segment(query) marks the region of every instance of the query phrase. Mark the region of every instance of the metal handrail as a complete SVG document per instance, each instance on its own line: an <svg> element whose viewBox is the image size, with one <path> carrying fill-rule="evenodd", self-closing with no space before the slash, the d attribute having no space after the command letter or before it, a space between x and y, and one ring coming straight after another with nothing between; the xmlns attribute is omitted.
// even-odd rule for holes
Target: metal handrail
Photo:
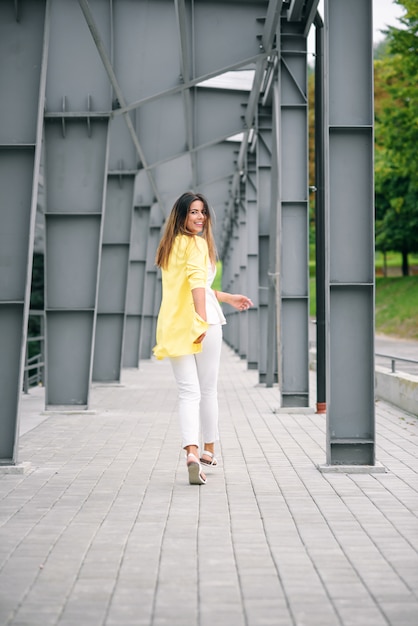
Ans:
<svg viewBox="0 0 418 626"><path fill-rule="evenodd" d="M402 357L397 357L390 355L379 353L375 353L375 356L383 358L386 358L391 360L391 371L392 373L396 373L396 361L398 361L415 364L418 365L418 360L414 359L410 359Z"/></svg>
<svg viewBox="0 0 418 626"><path fill-rule="evenodd" d="M40 335L27 338L26 353L24 373L23 389L24 393L28 393L29 388L33 386L42 385L44 381L45 365L45 344L44 327L45 311L30 310L29 316L39 316L41 319L41 333ZM375 357L385 358L391 360L391 372L396 374L396 361L418 365L418 360L384 354L382 353L375 353ZM31 342L40 342L40 352L29 358L28 355L28 347ZM310 349L316 345L316 341L308 341ZM30 375L30 371L35 371L35 373Z"/></svg>
<svg viewBox="0 0 418 626"><path fill-rule="evenodd" d="M375 353L375 357L385 358L391 361L391 373L396 373L401 371L396 369L396 362L400 362L413 364L418 366L418 359L412 359L403 357L380 353ZM309 349L316 347L316 341L312 340L309 343Z"/></svg>
<svg viewBox="0 0 418 626"><path fill-rule="evenodd" d="M27 394L30 387L42 385L44 381L45 363L45 347L44 324L45 313L43 311L29 310L29 316L37 316L41 318L41 334L27 338L26 347L24 372L23 385L23 392ZM39 342L40 346L40 352L29 358L29 344L33 342ZM33 370L36 373L30 374Z"/></svg>

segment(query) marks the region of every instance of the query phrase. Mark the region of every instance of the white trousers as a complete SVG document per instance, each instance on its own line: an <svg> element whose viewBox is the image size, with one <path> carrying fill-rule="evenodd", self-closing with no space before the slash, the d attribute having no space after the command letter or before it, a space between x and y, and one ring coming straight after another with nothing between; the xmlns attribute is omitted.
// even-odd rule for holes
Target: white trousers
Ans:
<svg viewBox="0 0 418 626"><path fill-rule="evenodd" d="M220 323L209 326L202 344L202 352L195 354L170 358L178 389L178 408L183 448L190 445L199 446L200 432L204 443L211 443L219 440L218 425L218 407L217 388L222 339L222 329Z"/></svg>

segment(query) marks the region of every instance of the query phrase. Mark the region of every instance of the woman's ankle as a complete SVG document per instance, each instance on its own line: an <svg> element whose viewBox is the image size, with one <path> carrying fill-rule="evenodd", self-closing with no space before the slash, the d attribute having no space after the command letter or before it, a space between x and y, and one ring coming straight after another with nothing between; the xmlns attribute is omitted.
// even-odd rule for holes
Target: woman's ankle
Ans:
<svg viewBox="0 0 418 626"><path fill-rule="evenodd" d="M192 454L198 458L199 453L198 448L199 447L195 445L191 445L189 446L185 446L186 455Z"/></svg>

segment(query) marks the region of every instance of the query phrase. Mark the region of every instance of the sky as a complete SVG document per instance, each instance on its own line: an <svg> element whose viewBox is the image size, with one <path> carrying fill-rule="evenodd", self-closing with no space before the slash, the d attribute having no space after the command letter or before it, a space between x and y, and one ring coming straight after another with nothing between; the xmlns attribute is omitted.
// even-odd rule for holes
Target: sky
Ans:
<svg viewBox="0 0 418 626"><path fill-rule="evenodd" d="M404 11L402 7L396 4L391 0L373 0L373 39L375 44L380 41L385 37L380 31L388 26L392 26L399 27L400 25L398 18L403 15ZM313 53L315 46L315 30L312 26L308 40L308 52ZM321 0L318 7L320 14L324 17L324 2Z"/></svg>
<svg viewBox="0 0 418 626"><path fill-rule="evenodd" d="M374 41L375 43L384 38L384 35L379 31L387 27L388 25L397 27L401 26L398 18L404 14L403 7L396 4L391 0L373 0L373 12L374 34Z"/></svg>

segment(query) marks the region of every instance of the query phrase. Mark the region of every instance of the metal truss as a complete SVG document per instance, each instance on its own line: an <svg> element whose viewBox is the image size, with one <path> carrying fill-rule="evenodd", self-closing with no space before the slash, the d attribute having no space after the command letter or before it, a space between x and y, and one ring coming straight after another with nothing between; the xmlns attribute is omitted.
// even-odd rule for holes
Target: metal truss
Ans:
<svg viewBox="0 0 418 626"><path fill-rule="evenodd" d="M229 312L225 339L248 364L259 371L260 382L271 385L278 382L282 407L308 405L308 323L307 238L308 220L306 92L306 37L317 15L318 0L30 0L6 1L0 5L0 52L4 61L0 70L0 132L0 181L6 200L0 207L6 229L0 232L0 338L6 349L0 357L0 389L4 398L0 428L0 463L16 464L19 403L29 301L34 226L41 158L45 166L46 352L46 409L87 410L92 382L119 382L122 367L138 367L139 361L151 355L162 282L153 261L164 222L175 198L187 188L206 194L216 214L215 238L223 265L224 289L247 292L256 305L242 317ZM370 333L369 278L353 288L341 265L341 276L327 273L329 289L326 310L328 329L328 360L338 359L333 328L338 328L345 295L354 292ZM332 128L325 165L340 131L325 116L323 128ZM370 137L360 124L355 133L360 145L369 149ZM329 237L334 189L327 178L331 190L324 237ZM355 0L357 15L365 15L371 1ZM362 90L370 93L369 75L363 75ZM331 375L331 398L341 392ZM367 393L360 394L369 412L370 380ZM330 57L339 49L336 38L328 48ZM334 288L341 277L348 284L346 290ZM367 14L362 35L367 46ZM359 146L347 142L353 157ZM338 39L338 18L331 26ZM338 11L341 0L328 0ZM336 455L336 463L344 462L344 453ZM362 262L370 263L370 256L364 251ZM370 227L362 244L369 245ZM341 67L331 59L329 68ZM368 426L367 441L374 440Z"/></svg>

